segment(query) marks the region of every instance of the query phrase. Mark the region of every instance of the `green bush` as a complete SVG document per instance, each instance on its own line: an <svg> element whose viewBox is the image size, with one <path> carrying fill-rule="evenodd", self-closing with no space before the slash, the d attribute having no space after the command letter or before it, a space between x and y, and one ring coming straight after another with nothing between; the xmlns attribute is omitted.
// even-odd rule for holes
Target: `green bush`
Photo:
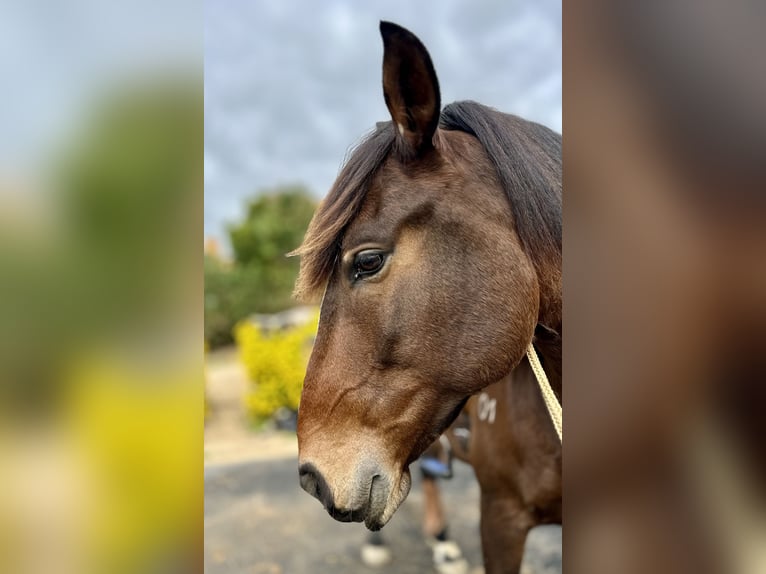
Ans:
<svg viewBox="0 0 766 574"><path fill-rule="evenodd" d="M224 262L212 256L206 256L204 264L205 284L205 339L212 348L231 343L233 339L232 330L237 323L255 313L273 313L287 309L294 304L291 294L297 276L299 265L297 258L289 258L285 255L300 244L316 205L306 190L298 186L273 189L261 195L249 204L245 220L228 229L234 257L234 262Z"/></svg>

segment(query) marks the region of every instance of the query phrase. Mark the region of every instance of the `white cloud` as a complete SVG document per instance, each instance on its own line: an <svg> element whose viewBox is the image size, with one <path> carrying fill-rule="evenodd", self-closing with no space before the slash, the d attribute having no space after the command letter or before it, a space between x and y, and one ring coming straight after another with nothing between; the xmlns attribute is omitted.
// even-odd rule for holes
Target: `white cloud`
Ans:
<svg viewBox="0 0 766 574"><path fill-rule="evenodd" d="M205 14L206 168L209 157L214 169L205 171L205 233L224 238L224 223L242 216L241 207L257 190L282 183L303 182L320 197L328 190L349 147L377 121L387 119L380 79L382 48L377 21L388 18L410 29L422 39L430 51L439 76L443 104L458 99L472 99L561 130L561 2L554 0L495 1L445 0L437 2L385 1L363 3L347 0L254 3L247 0L207 1Z"/></svg>

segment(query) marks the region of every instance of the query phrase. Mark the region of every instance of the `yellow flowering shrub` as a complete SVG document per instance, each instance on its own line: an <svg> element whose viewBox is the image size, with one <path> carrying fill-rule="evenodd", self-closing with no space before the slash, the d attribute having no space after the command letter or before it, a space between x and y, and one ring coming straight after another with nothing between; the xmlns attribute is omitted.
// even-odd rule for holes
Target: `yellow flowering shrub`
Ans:
<svg viewBox="0 0 766 574"><path fill-rule="evenodd" d="M240 355L252 384L251 390L246 397L246 406L249 412L255 419L260 420L270 417L281 407L297 410L308 360L318 324L318 311L313 319L304 325L271 333L267 333L253 323L244 321L235 326L234 334Z"/></svg>
<svg viewBox="0 0 766 574"><path fill-rule="evenodd" d="M93 569L82 569L78 572L108 572L112 574L147 571L145 562L180 544L185 544L201 535L197 525L201 519L198 501L203 497L203 482L199 470L202 466L203 424L199 417L202 407L200 396L203 386L199 365L193 360L150 363L103 352L79 358L67 374L68 393L62 436L80 464L88 490L72 528L87 528Z"/></svg>

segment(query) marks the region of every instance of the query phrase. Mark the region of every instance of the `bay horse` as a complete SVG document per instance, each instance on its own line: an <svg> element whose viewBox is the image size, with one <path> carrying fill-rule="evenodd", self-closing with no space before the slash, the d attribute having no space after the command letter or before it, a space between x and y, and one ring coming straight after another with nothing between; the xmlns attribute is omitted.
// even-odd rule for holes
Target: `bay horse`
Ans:
<svg viewBox="0 0 766 574"><path fill-rule="evenodd" d="M561 522L561 446L524 354L533 341L557 397L561 401L562 264L561 183L561 136L543 126L472 102L455 102L441 109L439 85L429 53L417 37L393 23L380 22L384 47L382 91L392 120L380 125L356 146L314 216L297 253L302 258L295 292L299 298L322 297L318 332L305 377L298 419L300 485L337 520L363 522L372 531L383 528L407 495L411 484L409 466L453 422L473 394L491 393L496 415L480 420L471 440L476 456L470 456L481 489L481 533L486 572L518 572L527 531L539 522Z"/></svg>

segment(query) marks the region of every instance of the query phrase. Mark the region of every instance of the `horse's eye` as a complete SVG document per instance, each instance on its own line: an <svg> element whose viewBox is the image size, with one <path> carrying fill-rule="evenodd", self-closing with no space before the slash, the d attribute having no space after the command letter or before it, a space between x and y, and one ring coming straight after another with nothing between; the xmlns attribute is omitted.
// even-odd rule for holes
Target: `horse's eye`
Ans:
<svg viewBox="0 0 766 574"><path fill-rule="evenodd" d="M354 279L357 279L373 275L379 271L385 262L385 254L379 251L368 250L358 253L355 257L353 265L354 271Z"/></svg>

